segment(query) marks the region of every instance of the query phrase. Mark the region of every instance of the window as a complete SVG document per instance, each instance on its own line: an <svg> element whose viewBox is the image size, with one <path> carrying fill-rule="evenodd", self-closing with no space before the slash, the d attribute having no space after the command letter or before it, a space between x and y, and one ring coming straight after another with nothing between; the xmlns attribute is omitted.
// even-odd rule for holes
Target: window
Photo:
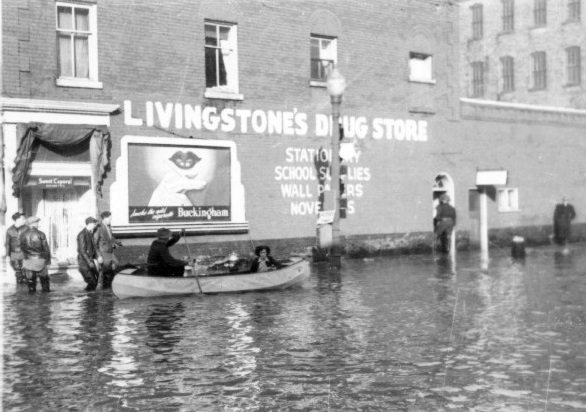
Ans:
<svg viewBox="0 0 586 412"><path fill-rule="evenodd" d="M498 208L498 212L506 212L519 211L518 192L518 188L503 188L497 190Z"/></svg>
<svg viewBox="0 0 586 412"><path fill-rule="evenodd" d="M435 83L435 80L433 79L432 62L432 56L427 54L411 52L410 54L409 67L410 74L409 75L409 80L412 81Z"/></svg>
<svg viewBox="0 0 586 412"><path fill-rule="evenodd" d="M242 100L243 96L239 95L238 76L237 30L237 26L233 24L205 21L205 64L206 86L205 97Z"/></svg>
<svg viewBox="0 0 586 412"><path fill-rule="evenodd" d="M533 65L532 78L532 90L541 90L546 89L547 85L546 78L547 71L546 70L546 52L536 52L532 54Z"/></svg>
<svg viewBox="0 0 586 412"><path fill-rule="evenodd" d="M514 76L514 62L513 57L507 56L502 58L501 59L502 85L502 92L506 92L505 93L514 91L515 87Z"/></svg>
<svg viewBox="0 0 586 412"><path fill-rule="evenodd" d="M574 46L566 49L567 65L567 85L577 85L581 84L581 50L579 46Z"/></svg>
<svg viewBox="0 0 586 412"><path fill-rule="evenodd" d="M336 38L313 35L310 38L310 75L312 81L325 82L329 73L337 63L337 43Z"/></svg>
<svg viewBox="0 0 586 412"><path fill-rule="evenodd" d="M544 27L547 23L547 0L534 0L534 25L537 27Z"/></svg>
<svg viewBox="0 0 586 412"><path fill-rule="evenodd" d="M502 12L502 30L505 32L510 32L514 30L514 0L502 0L503 9Z"/></svg>
<svg viewBox="0 0 586 412"><path fill-rule="evenodd" d="M471 7L472 13L472 39L481 39L483 36L483 10L482 5L478 4Z"/></svg>
<svg viewBox="0 0 586 412"><path fill-rule="evenodd" d="M581 9L580 0L568 0L568 21L580 21L581 19Z"/></svg>
<svg viewBox="0 0 586 412"><path fill-rule="evenodd" d="M485 66L484 62L472 62L472 97L483 97L485 90L484 91L485 85Z"/></svg>
<svg viewBox="0 0 586 412"><path fill-rule="evenodd" d="M84 6L57 2L56 24L59 70L59 77L56 85L70 87L78 87L101 88L102 84L98 80L97 45L97 29L96 6Z"/></svg>

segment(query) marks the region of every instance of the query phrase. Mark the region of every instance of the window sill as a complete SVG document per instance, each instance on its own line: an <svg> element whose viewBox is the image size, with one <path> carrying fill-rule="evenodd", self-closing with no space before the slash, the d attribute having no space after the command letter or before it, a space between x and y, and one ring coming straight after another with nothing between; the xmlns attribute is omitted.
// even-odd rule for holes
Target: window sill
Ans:
<svg viewBox="0 0 586 412"><path fill-rule="evenodd" d="M571 88L578 88L583 84L579 83L573 83L569 84L566 84L562 87L570 89Z"/></svg>
<svg viewBox="0 0 586 412"><path fill-rule="evenodd" d="M512 34L516 33L515 32L514 30L506 30L499 32L497 35L497 37L504 36Z"/></svg>
<svg viewBox="0 0 586 412"><path fill-rule="evenodd" d="M434 79L420 79L409 77L408 81L414 83L431 84L435 85L436 84L436 80Z"/></svg>
<svg viewBox="0 0 586 412"><path fill-rule="evenodd" d="M310 80L310 87L327 88L327 84L326 81L316 80Z"/></svg>
<svg viewBox="0 0 586 412"><path fill-rule="evenodd" d="M573 19L570 19L563 22L562 25L566 25L570 24L577 23L579 24L581 21L581 19L577 18Z"/></svg>
<svg viewBox="0 0 586 412"><path fill-rule="evenodd" d="M62 78L56 78L56 85L62 87L86 88L97 89L102 89L104 83L100 82L87 79L73 78Z"/></svg>
<svg viewBox="0 0 586 412"><path fill-rule="evenodd" d="M522 211L519 209L504 209L500 210L499 208L498 212L501 213L517 213Z"/></svg>
<svg viewBox="0 0 586 412"><path fill-rule="evenodd" d="M232 92L216 90L211 89L207 89L204 94L205 99L206 98L212 99L235 100L244 100L244 98L242 94Z"/></svg>
<svg viewBox="0 0 586 412"><path fill-rule="evenodd" d="M538 88L531 88L527 90L530 92L536 92L545 91L546 89L546 87L542 87Z"/></svg>
<svg viewBox="0 0 586 412"><path fill-rule="evenodd" d="M545 29L547 26L547 24L544 24L540 25L536 25L529 28L529 30L534 30Z"/></svg>

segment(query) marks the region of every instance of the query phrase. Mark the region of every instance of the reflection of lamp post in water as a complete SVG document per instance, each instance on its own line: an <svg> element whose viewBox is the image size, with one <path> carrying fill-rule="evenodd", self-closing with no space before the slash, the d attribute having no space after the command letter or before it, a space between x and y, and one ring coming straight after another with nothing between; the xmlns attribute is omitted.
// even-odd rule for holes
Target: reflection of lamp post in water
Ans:
<svg viewBox="0 0 586 412"><path fill-rule="evenodd" d="M330 247L329 260L331 266L338 268L341 266L340 212L340 129L339 125L340 111L340 107L345 89L346 85L345 79L335 67L329 75L327 79L327 89L331 99L332 111L332 136L331 147L332 151L331 160L331 180L330 189L332 193L334 214L332 226L332 243Z"/></svg>

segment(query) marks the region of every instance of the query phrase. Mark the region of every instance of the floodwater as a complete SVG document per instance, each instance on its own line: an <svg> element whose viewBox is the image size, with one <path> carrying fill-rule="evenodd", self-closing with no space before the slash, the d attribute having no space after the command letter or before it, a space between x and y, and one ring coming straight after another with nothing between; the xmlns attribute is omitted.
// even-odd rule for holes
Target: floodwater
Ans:
<svg viewBox="0 0 586 412"><path fill-rule="evenodd" d="M506 250L492 250L489 268L482 271L477 252L459 253L455 265L430 255L345 261L340 274L332 274L324 267L314 266L312 276L302 288L273 292L174 298L119 300L108 291L84 292L81 277L55 276L51 293L31 295L3 276L3 406L5 411L447 411L586 411L586 245L575 245L567 257L548 247L529 250L525 262L512 262Z"/></svg>

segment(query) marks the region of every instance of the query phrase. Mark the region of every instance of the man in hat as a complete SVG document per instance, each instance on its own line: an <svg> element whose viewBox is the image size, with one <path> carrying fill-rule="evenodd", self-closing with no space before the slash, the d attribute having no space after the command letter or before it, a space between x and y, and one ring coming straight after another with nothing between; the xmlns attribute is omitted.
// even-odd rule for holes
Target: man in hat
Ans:
<svg viewBox="0 0 586 412"><path fill-rule="evenodd" d="M148 267L148 272L149 276L175 276L180 277L184 275L185 266L189 264L189 262L174 258L170 253L169 248L176 243L185 232L183 228L179 234L173 234L168 228L161 228L157 230L157 239L152 242L148 255L147 261Z"/></svg>
<svg viewBox="0 0 586 412"><path fill-rule="evenodd" d="M23 271L26 276L30 294L36 292L36 285L37 275L40 279L41 286L43 292L50 292L49 276L47 266L51 261L50 251L46 236L43 232L38 229L40 218L36 217L29 217L26 222L28 227L20 236L20 241L21 249L24 255L23 264Z"/></svg>
<svg viewBox="0 0 586 412"><path fill-rule="evenodd" d="M99 273L97 267L97 259L98 257L96 247L94 243L93 235L97 222L96 218L88 217L85 221L85 227L81 230L77 236L77 248L78 254L77 258L78 264L78 269L87 284L86 291L92 291L96 289L98 283Z"/></svg>
<svg viewBox="0 0 586 412"><path fill-rule="evenodd" d="M566 246L568 240L571 232L571 221L577 216L574 207L569 202L568 198L564 196L561 203L557 204L554 211L553 223L554 231L554 239L557 244L561 246Z"/></svg>
<svg viewBox="0 0 586 412"><path fill-rule="evenodd" d="M17 212L12 215L12 218L14 224L7 229L6 236L6 255L9 257L11 266L14 270L17 284L27 284L26 277L25 277L22 271L23 253L20 246L20 236L26 229L26 219L24 213Z"/></svg>
<svg viewBox="0 0 586 412"><path fill-rule="evenodd" d="M449 196L443 193L440 197L440 203L436 208L436 215L434 218L434 222L436 239L439 238L442 252L448 253L450 248L450 242L453 229L456 223L456 211L454 207L449 204L450 200Z"/></svg>
<svg viewBox="0 0 586 412"><path fill-rule="evenodd" d="M102 285L104 289L110 288L117 267L119 263L118 257L114 254L114 249L122 246L122 243L117 239L114 236L111 229L111 212L105 211L100 214L101 219L101 223L95 231L94 240L97 250L98 258L98 262L101 266L103 275Z"/></svg>

